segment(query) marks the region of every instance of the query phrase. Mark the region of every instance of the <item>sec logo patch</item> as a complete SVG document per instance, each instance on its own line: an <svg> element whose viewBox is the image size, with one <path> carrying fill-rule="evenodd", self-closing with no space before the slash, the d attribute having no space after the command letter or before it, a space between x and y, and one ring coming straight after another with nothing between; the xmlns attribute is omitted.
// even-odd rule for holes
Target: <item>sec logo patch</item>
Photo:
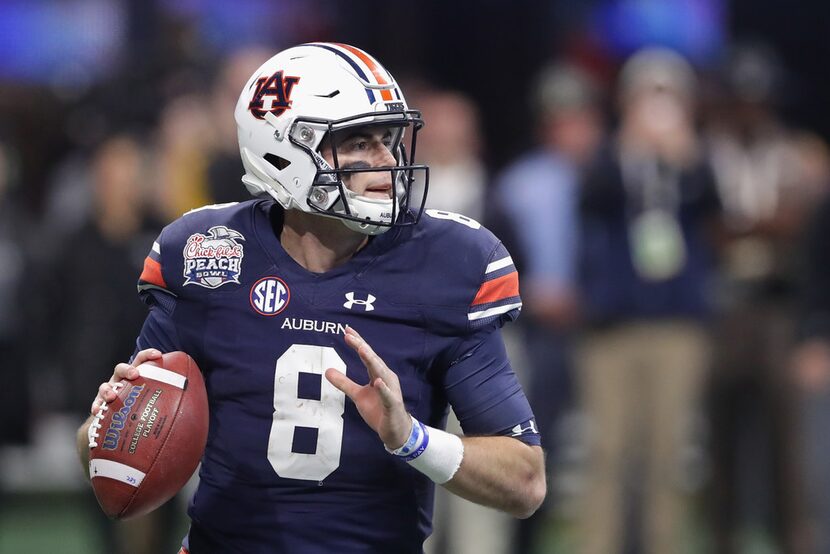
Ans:
<svg viewBox="0 0 830 554"><path fill-rule="evenodd" d="M282 312L287 306L290 300L290 291L287 285L282 279L273 276L269 276L260 279L252 285L250 293L250 302L253 309L260 314L266 316L273 316Z"/></svg>

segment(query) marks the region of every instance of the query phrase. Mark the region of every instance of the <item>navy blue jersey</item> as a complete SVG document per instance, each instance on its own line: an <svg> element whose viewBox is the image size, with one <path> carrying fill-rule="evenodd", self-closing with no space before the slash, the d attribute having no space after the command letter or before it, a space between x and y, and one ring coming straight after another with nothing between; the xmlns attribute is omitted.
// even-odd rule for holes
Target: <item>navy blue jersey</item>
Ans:
<svg viewBox="0 0 830 554"><path fill-rule="evenodd" d="M518 278L510 256L498 240L476 222L455 214L431 210L417 226L397 229L375 237L348 262L324 274L311 273L295 262L279 244L282 210L271 201L257 200L242 203L208 207L190 212L164 229L151 250L139 283L140 295L152 307L138 340L138 349L183 350L195 359L204 373L210 402L210 430L200 472L200 485L188 509L192 522L188 541L191 552L299 553L420 553L431 528L434 485L423 475L389 453L344 394L328 382L322 373L333 367L361 385L368 382L367 370L342 336L346 325L352 325L398 375L407 410L424 423L443 429L451 403L467 435L511 435L530 444L539 444L532 412L510 366L498 329L520 313Z"/></svg>

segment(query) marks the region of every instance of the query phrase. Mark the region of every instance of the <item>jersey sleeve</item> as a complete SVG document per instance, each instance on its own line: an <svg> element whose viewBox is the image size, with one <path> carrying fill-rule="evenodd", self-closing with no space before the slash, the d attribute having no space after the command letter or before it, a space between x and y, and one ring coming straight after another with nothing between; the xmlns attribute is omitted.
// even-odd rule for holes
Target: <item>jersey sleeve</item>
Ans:
<svg viewBox="0 0 830 554"><path fill-rule="evenodd" d="M182 350L197 359L201 351L201 327L197 324L204 319L205 303L184 288L185 278L183 274L183 250L191 233L189 224L183 217L166 226L153 243L144 261L143 269L138 280L137 288L140 299L149 307L149 312L136 343L136 352L148 348L156 348L163 352Z"/></svg>
<svg viewBox="0 0 830 554"><path fill-rule="evenodd" d="M163 352L170 352L182 349L174 320L174 313L176 308L177 294L171 285L172 281L165 273L172 263L164 263L169 256L162 258L162 245L168 250L168 240L172 233L170 231L172 224L164 228L152 245L144 261L143 268L138 280L137 289L140 299L148 306L149 311L136 342L136 348L131 361L139 351L150 348L155 348Z"/></svg>
<svg viewBox="0 0 830 554"><path fill-rule="evenodd" d="M540 440L532 410L509 361L500 330L502 326L518 317L522 306L517 269L506 247L487 229L477 224L458 225L454 220L441 227L441 248L445 249L442 261L446 268L439 291L454 309L443 311L454 325L446 336L447 344L434 362L443 374L444 394L459 420L466 435L493 436L512 436L529 444L540 445Z"/></svg>
<svg viewBox="0 0 830 554"><path fill-rule="evenodd" d="M157 291L168 294L175 297L176 293L169 288L162 269L161 246L164 240L165 231L162 232L154 242L150 251L144 259L144 266L138 279L138 293L141 298L146 301L146 295L151 291Z"/></svg>
<svg viewBox="0 0 830 554"><path fill-rule="evenodd" d="M181 267L181 249L186 240L187 232L187 227L183 219L178 219L164 228L153 243L144 261L144 266L138 279L138 294L146 303L146 295L152 291L160 292L176 298L180 294L181 279L176 279L173 273L175 267Z"/></svg>
<svg viewBox="0 0 830 554"><path fill-rule="evenodd" d="M495 436L499 435L512 436L530 445L540 445L540 437L530 405L510 364L500 332L496 330L480 330L464 339L458 348L459 356L450 364L445 376L445 393L466 435Z"/></svg>
<svg viewBox="0 0 830 554"><path fill-rule="evenodd" d="M491 231L479 223L462 215L428 209L426 216L395 250L385 257L386 271L401 277L400 283L404 283L396 293L395 302L422 311L432 333L452 339L464 337L481 329L496 329L517 318L522 305L519 290L519 279L515 264L507 249ZM383 283L378 282L377 287L384 287Z"/></svg>
<svg viewBox="0 0 830 554"><path fill-rule="evenodd" d="M503 244L499 243L489 256L484 268L480 284L468 308L467 317L470 331L493 326L500 327L506 322L515 320L518 316L522 306L522 302L519 292L519 284L518 273L511 257Z"/></svg>
<svg viewBox="0 0 830 554"><path fill-rule="evenodd" d="M136 349L132 358L141 350L155 348L163 352L182 350L174 319L178 295L173 286L173 281L168 274L173 264L169 255L162 256L162 247L166 255L171 248L169 241L175 234L175 222L163 229L152 245L144 261L143 268L138 281L137 288L140 299L148 306L149 311L136 342Z"/></svg>
<svg viewBox="0 0 830 554"><path fill-rule="evenodd" d="M143 301L149 305L149 311L136 342L136 349L131 358L131 361L139 351L150 348L154 348L164 352L171 352L185 349L182 344L173 317L176 302L175 298L157 289L147 289L142 295Z"/></svg>

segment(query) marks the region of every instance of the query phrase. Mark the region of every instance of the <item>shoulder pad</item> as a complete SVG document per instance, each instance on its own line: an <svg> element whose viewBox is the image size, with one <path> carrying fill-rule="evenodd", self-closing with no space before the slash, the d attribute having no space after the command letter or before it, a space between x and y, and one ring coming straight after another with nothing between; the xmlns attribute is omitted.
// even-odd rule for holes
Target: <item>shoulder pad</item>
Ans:
<svg viewBox="0 0 830 554"><path fill-rule="evenodd" d="M442 322L450 325L454 332L467 332L489 325L501 326L505 322L516 318L521 307L518 274L509 253L496 236L478 222L466 216L441 210L427 210L412 237L407 255L417 260L412 266L418 277L409 289L414 302L440 307L444 310L431 310L431 314L443 313Z"/></svg>
<svg viewBox="0 0 830 554"><path fill-rule="evenodd" d="M156 289L175 295L180 294L186 285L196 285L210 289L234 282L238 283L241 270L241 261L244 255L245 235L250 230L252 205L258 201L254 200L245 202L211 205L189 211L165 227L157 238L144 262L144 268L137 287L140 293L150 289Z"/></svg>

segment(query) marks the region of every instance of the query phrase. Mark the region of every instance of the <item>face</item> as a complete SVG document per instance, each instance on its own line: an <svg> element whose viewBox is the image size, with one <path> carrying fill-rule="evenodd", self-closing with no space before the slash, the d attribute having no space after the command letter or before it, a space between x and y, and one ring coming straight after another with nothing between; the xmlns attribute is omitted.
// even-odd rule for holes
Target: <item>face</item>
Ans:
<svg viewBox="0 0 830 554"><path fill-rule="evenodd" d="M338 165L340 169L362 169L382 167L394 167L397 163L393 153L397 141L397 129L388 127L370 126L362 126L336 133L334 137ZM353 192L369 198L392 199L392 171L377 171L375 172L361 172L342 174L343 183ZM320 152L329 165L335 167L330 138L321 143Z"/></svg>

